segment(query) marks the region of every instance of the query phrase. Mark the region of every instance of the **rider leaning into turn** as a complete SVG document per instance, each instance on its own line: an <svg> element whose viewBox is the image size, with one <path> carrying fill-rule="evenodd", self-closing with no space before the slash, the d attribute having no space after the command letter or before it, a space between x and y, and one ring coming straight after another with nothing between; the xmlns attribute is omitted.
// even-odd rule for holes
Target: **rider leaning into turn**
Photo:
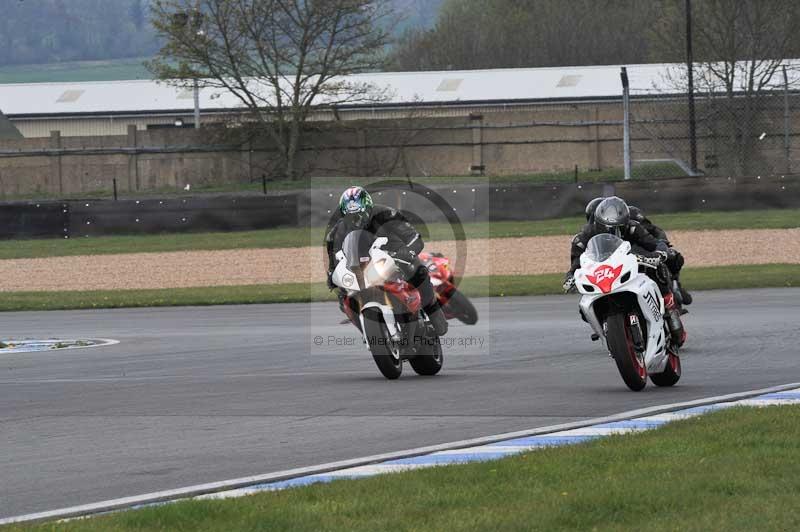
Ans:
<svg viewBox="0 0 800 532"><path fill-rule="evenodd" d="M630 219L638 223L648 233L654 238L665 243L667 247L667 259L665 263L672 276L673 280L677 282L677 286L680 292L680 297L682 305L690 305L693 299L691 295L682 285L680 281L680 274L685 262L683 255L675 248L670 243L666 232L645 216L641 209L629 204ZM601 197L597 197L588 202L585 210L587 225L593 224L594 220L595 211L599 205L605 198ZM573 252L577 252L577 248L573 248Z"/></svg>
<svg viewBox="0 0 800 532"><path fill-rule="evenodd" d="M418 257L424 246L421 236L402 214L394 209L385 206L373 204L372 198L364 188L355 186L344 191L340 198L338 211L329 223L325 239L328 258L328 287L332 290L337 287L330 280L336 265L335 253L340 249L347 234L355 230L365 230L379 237L387 237L389 242L383 247L395 260L407 281L419 290L424 310L439 336L446 334L448 325L438 302L426 268L420 261ZM344 291L339 289L340 307L343 303Z"/></svg>
<svg viewBox="0 0 800 532"><path fill-rule="evenodd" d="M587 223L573 239L571 245L571 264L563 286L566 292L574 289L574 273L580 266L580 258L592 237L604 233L610 233L630 242L635 253L647 257L659 263L666 263L670 254L670 248L664 240L657 239L640 224L631 219L629 206L620 198L614 196L597 201L593 216L589 211L590 204L587 208ZM669 283L657 275L655 279L664 297L665 308L670 317L669 324L674 333L681 338L680 344L686 338L680 322L680 312L676 304Z"/></svg>
<svg viewBox="0 0 800 532"><path fill-rule="evenodd" d="M682 305L690 305L693 299L691 295L682 285L680 281L680 274L685 262L683 255L676 249L670 243L666 232L647 218L639 208L631 205L629 207L631 219L637 222L655 238L665 242L669 248L666 265L677 284L680 293Z"/></svg>

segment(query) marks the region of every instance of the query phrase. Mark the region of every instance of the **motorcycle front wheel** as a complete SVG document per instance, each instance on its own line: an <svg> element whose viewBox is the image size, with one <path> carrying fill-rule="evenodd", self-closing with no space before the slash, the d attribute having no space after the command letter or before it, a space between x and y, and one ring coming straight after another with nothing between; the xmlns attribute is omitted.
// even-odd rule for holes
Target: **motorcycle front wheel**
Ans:
<svg viewBox="0 0 800 532"><path fill-rule="evenodd" d="M389 335L382 313L377 309L368 309L363 312L365 333L371 354L378 368L385 378L392 380L399 378L402 373L402 367L403 363L400 354L399 346L394 345Z"/></svg>
<svg viewBox="0 0 800 532"><path fill-rule="evenodd" d="M608 316L606 323L607 327L606 338L609 350L616 363L620 375L627 386L634 391L641 391L647 385L647 372L643 356L636 352L625 314L613 314Z"/></svg>

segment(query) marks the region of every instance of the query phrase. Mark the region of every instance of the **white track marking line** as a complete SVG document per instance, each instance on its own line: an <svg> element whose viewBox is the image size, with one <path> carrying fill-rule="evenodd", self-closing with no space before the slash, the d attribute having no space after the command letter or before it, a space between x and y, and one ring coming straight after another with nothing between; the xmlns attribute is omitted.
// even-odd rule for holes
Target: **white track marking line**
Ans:
<svg viewBox="0 0 800 532"><path fill-rule="evenodd" d="M94 503L0 519L0 525L23 522L63 519L101 513L138 506L209 495L223 496L220 492L250 494L264 489L252 489L256 486L312 476L329 476L336 472L363 466L375 466L387 461L424 456L439 452L482 446L507 440L536 436L553 436L574 435L575 429L586 429L596 425L663 415L673 411L714 405L714 409L735 406L734 401L740 401L763 395L800 390L800 382L786 385L683 402L644 408L604 417L534 429L507 433L390 453L267 474L191 486L98 502ZM769 400L753 401L754 406L766 406Z"/></svg>

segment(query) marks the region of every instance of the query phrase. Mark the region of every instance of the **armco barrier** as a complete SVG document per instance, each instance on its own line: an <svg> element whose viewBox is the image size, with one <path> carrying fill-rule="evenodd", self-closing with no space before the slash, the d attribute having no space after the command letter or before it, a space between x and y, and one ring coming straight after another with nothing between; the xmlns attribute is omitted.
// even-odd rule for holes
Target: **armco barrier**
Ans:
<svg viewBox="0 0 800 532"><path fill-rule="evenodd" d="M131 200L72 200L60 202L19 202L0 205L0 238L71 238L123 234L142 234L219 231L255 230L281 226L298 226L297 195L283 195L279 196L224 196Z"/></svg>
<svg viewBox="0 0 800 532"><path fill-rule="evenodd" d="M722 178L685 178L601 183L539 184L492 184L490 180L482 185L431 185L429 190L401 180L372 191L375 202L406 211L427 223L446 222L442 208L431 201L430 193L439 195L461 221L539 220L578 215L591 198L615 194L651 213L689 211L800 208L800 177ZM283 226L321 226L326 224L337 205L340 187L280 195L265 196L247 195L130 200L88 200L80 201L9 203L0 205L0 238L69 237L176 232L255 230Z"/></svg>
<svg viewBox="0 0 800 532"><path fill-rule="evenodd" d="M281 226L297 226L297 195L277 196L226 196L110 201L94 201L70 202L69 237L95 236L117 234L144 234L178 232L255 230Z"/></svg>
<svg viewBox="0 0 800 532"><path fill-rule="evenodd" d="M45 203L27 202L16 202L0 205L0 239L23 238L62 238L69 235L69 220L68 205L64 202L49 202Z"/></svg>
<svg viewBox="0 0 800 532"><path fill-rule="evenodd" d="M638 180L599 183L539 184L494 184L487 178L488 183L479 185L431 185L431 189L442 196L463 222L514 220L540 220L580 215L591 198L616 194L649 213L716 210L738 210L780 208L800 208L800 177L715 178L693 177L642 181ZM416 214L429 223L446 221L443 213L426 196L426 192L412 184L396 180L396 188L372 194L375 202ZM329 211L336 208L339 189L312 190L302 194L298 206L301 212L299 219L313 225L323 225L330 215Z"/></svg>

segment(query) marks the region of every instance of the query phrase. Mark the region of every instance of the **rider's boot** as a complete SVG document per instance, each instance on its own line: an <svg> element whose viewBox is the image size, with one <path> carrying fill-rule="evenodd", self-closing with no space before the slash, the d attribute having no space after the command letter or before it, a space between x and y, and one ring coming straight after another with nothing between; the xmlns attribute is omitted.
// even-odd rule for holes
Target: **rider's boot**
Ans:
<svg viewBox="0 0 800 532"><path fill-rule="evenodd" d="M679 278L679 273L673 273L673 292L677 292L676 297L679 301L679 306L690 305L693 300L692 296L682 285Z"/></svg>
<svg viewBox="0 0 800 532"><path fill-rule="evenodd" d="M675 301L674 295L670 292L664 296L664 299L666 314L665 318L667 322L671 335L672 341L677 347L681 347L685 342L687 335L682 323L680 316L680 310Z"/></svg>
<svg viewBox="0 0 800 532"><path fill-rule="evenodd" d="M428 316L438 336L442 336L446 334L448 330L448 324L429 279L427 275L418 287L423 305L423 309Z"/></svg>
<svg viewBox="0 0 800 532"><path fill-rule="evenodd" d="M430 320L438 336L444 336L448 331L448 323L438 302L433 305L424 309Z"/></svg>
<svg viewBox="0 0 800 532"><path fill-rule="evenodd" d="M691 304L693 300L692 296L679 282L679 289L681 293L682 300L684 305L691 305Z"/></svg>

